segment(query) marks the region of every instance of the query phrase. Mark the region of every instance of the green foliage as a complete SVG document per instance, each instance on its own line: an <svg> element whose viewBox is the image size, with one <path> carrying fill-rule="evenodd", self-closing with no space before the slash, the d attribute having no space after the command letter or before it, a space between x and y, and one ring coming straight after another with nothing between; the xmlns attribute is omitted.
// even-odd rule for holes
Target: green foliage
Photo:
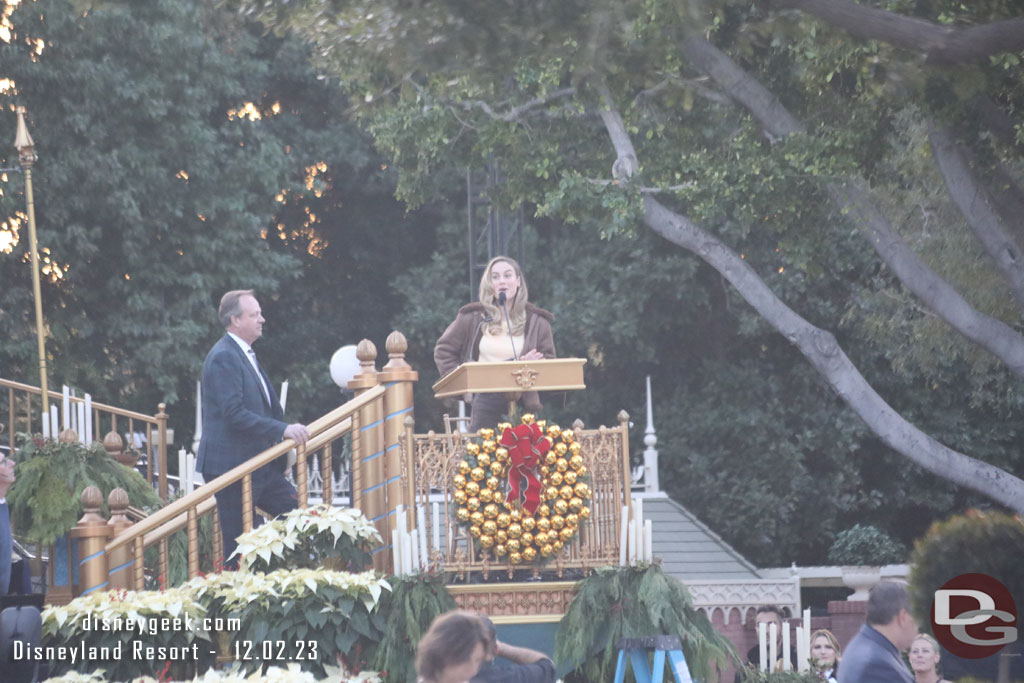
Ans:
<svg viewBox="0 0 1024 683"><path fill-rule="evenodd" d="M882 565L906 562L908 549L875 526L857 524L839 533L829 550L828 561L837 565Z"/></svg>
<svg viewBox="0 0 1024 683"><path fill-rule="evenodd" d="M384 635L378 644L372 663L372 668L377 671L390 683L414 683L417 677L415 669L415 655L417 644L436 616L456 608L456 604L443 583L443 576L439 574L423 573L402 577L391 578L392 591L383 595L379 608L380 613L387 615L383 629Z"/></svg>
<svg viewBox="0 0 1024 683"><path fill-rule="evenodd" d="M910 561L912 569L909 581L909 589L913 611L920 623L928 623L935 591L955 576L970 573L983 573L997 579L1015 596L1024 595L1024 566L1019 559L1024 556L1024 522L1017 516L1011 516L998 512L973 510L963 515L956 515L933 524L925 535L916 543ZM1018 609L1018 628L1024 627L1024 614Z"/></svg>
<svg viewBox="0 0 1024 683"><path fill-rule="evenodd" d="M91 485L97 486L103 495L103 515L109 516L105 499L115 487L126 490L131 506L154 510L162 505L152 488L138 472L113 460L99 443L87 445L38 439L24 434L18 434L19 446L12 457L17 461L16 480L7 494L13 523L20 535L39 543L50 544L71 530L83 514L80 497L85 488Z"/></svg>
<svg viewBox="0 0 1024 683"><path fill-rule="evenodd" d="M664 574L658 565L601 568L578 584L574 598L560 624L555 645L555 659L559 665L577 669L590 681L605 681L613 679L618 653L616 646L620 638L656 635L676 635L681 638L685 657L695 680L713 680L719 670L729 663L739 666L739 659L731 643L715 631L705 616L693 607L688 591L680 582Z"/></svg>

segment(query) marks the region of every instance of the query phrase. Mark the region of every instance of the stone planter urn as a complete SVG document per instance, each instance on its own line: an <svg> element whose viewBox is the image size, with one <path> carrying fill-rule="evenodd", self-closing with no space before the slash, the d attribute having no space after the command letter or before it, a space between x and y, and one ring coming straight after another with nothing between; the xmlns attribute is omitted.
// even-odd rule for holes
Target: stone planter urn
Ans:
<svg viewBox="0 0 1024 683"><path fill-rule="evenodd" d="M880 567L874 566L841 566L843 584L854 590L854 593L847 598L848 601L867 601L869 590L880 581Z"/></svg>

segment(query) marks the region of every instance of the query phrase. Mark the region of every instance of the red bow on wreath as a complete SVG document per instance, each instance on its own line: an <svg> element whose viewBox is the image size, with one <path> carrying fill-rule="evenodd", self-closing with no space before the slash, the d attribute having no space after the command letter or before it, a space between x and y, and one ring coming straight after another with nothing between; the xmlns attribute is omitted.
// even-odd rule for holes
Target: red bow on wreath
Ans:
<svg viewBox="0 0 1024 683"><path fill-rule="evenodd" d="M533 516L540 503L542 484L537 471L541 458L551 449L551 442L544 437L536 422L505 429L499 443L508 450L510 462L508 477L509 489L506 500L510 503L520 499L522 480L526 479L523 508Z"/></svg>

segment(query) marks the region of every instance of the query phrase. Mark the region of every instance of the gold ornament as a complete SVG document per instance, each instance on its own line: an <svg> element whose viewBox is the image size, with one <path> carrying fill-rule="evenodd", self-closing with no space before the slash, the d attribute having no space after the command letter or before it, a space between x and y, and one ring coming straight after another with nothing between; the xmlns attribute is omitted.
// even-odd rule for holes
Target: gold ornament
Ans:
<svg viewBox="0 0 1024 683"><path fill-rule="evenodd" d="M559 491L560 498L567 502L573 497L574 493L574 489L572 486L564 485Z"/></svg>
<svg viewBox="0 0 1024 683"><path fill-rule="evenodd" d="M569 485L574 485L577 481L577 473L571 469L563 474L563 478L564 482ZM570 465L571 468L571 462Z"/></svg>
<svg viewBox="0 0 1024 683"><path fill-rule="evenodd" d="M471 470L470 476L474 482L480 482L486 478L486 473L482 467L476 467Z"/></svg>
<svg viewBox="0 0 1024 683"><path fill-rule="evenodd" d="M540 472L542 476L542 477L546 477L550 474L550 469L548 465L544 465L540 467Z"/></svg>
<svg viewBox="0 0 1024 683"><path fill-rule="evenodd" d="M537 532L533 539L535 544L538 546L543 546L549 542L549 535L545 532Z"/></svg>
<svg viewBox="0 0 1024 683"><path fill-rule="evenodd" d="M562 530L565 526L565 518L561 515L556 515L551 518L552 528L555 530Z"/></svg>
<svg viewBox="0 0 1024 683"><path fill-rule="evenodd" d="M494 520L497 516L499 512L497 505L490 503L485 506L483 511L485 518L490 520Z"/></svg>
<svg viewBox="0 0 1024 683"><path fill-rule="evenodd" d="M578 497L572 497L569 501L569 510L575 513L579 512L583 505L583 501Z"/></svg>
<svg viewBox="0 0 1024 683"><path fill-rule="evenodd" d="M549 438L554 439L559 438L561 431L560 426L552 424L546 427L546 434Z"/></svg>
<svg viewBox="0 0 1024 683"><path fill-rule="evenodd" d="M583 482L578 482L573 488L575 495L583 499L589 499L591 496L591 492L588 485Z"/></svg>
<svg viewBox="0 0 1024 683"><path fill-rule="evenodd" d="M556 471L550 475L549 480L552 485L557 486L561 486L563 483L563 475L559 472Z"/></svg>
<svg viewBox="0 0 1024 683"><path fill-rule="evenodd" d="M524 413L521 417L522 424L527 425L531 424L535 422L535 415L531 413Z"/></svg>
<svg viewBox="0 0 1024 683"><path fill-rule="evenodd" d="M579 468L584 464L583 458L580 454L575 454L570 457L569 461L570 467L574 470L578 472Z"/></svg>
<svg viewBox="0 0 1024 683"><path fill-rule="evenodd" d="M531 562L535 560L537 555L536 549L532 547L527 547L522 550L522 559L527 562Z"/></svg>
<svg viewBox="0 0 1024 683"><path fill-rule="evenodd" d="M465 487L466 493L472 497L478 496L480 488L478 483L474 481L468 481Z"/></svg>
<svg viewBox="0 0 1024 683"><path fill-rule="evenodd" d="M514 522L518 522L522 520L523 516L521 510L515 507L510 513L511 517Z"/></svg>
<svg viewBox="0 0 1024 683"><path fill-rule="evenodd" d="M472 468L470 464L464 460L461 460L458 465L458 472L465 477L469 474Z"/></svg>
<svg viewBox="0 0 1024 683"><path fill-rule="evenodd" d="M533 533L528 532L523 532L519 540L524 548L533 545L534 541Z"/></svg>
<svg viewBox="0 0 1024 683"><path fill-rule="evenodd" d="M564 528L559 532L560 541L561 540L566 543L570 541L575 533L574 529Z"/></svg>
<svg viewBox="0 0 1024 683"><path fill-rule="evenodd" d="M545 491L545 500L553 500L558 498L559 493L559 489L553 486L549 486Z"/></svg>
<svg viewBox="0 0 1024 683"><path fill-rule="evenodd" d="M456 474L453 478L453 483L456 489L460 489L466 486L467 481L465 476L461 474Z"/></svg>
<svg viewBox="0 0 1024 683"><path fill-rule="evenodd" d="M565 523L568 528L575 529L578 527L579 521L579 515L575 513L571 513L565 516Z"/></svg>
<svg viewBox="0 0 1024 683"><path fill-rule="evenodd" d="M496 556L500 557L504 556L508 553L506 546L502 544L494 545L494 552Z"/></svg>
<svg viewBox="0 0 1024 683"><path fill-rule="evenodd" d="M485 453L477 456L477 466L483 468L488 468L491 463L491 457Z"/></svg>
<svg viewBox="0 0 1024 683"><path fill-rule="evenodd" d="M536 528L540 531L545 532L549 531L551 527L551 523L549 519L543 517L536 520Z"/></svg>
<svg viewBox="0 0 1024 683"><path fill-rule="evenodd" d="M545 460L544 461L545 465L550 466L554 465L558 458L557 454L553 451L549 451L545 456Z"/></svg>
<svg viewBox="0 0 1024 683"><path fill-rule="evenodd" d="M480 526L474 524L470 526L469 531L471 536L475 538L479 538L481 534L481 530Z"/></svg>
<svg viewBox="0 0 1024 683"><path fill-rule="evenodd" d="M537 507L536 513L536 517L548 517L550 514L550 506L546 504L542 504Z"/></svg>
<svg viewBox="0 0 1024 683"><path fill-rule="evenodd" d="M542 419L543 420L536 420L537 427L541 430L542 434L546 429L547 425L547 421Z"/></svg>
<svg viewBox="0 0 1024 683"><path fill-rule="evenodd" d="M468 499L466 505L470 511L478 511L481 505L479 498L473 496Z"/></svg>
<svg viewBox="0 0 1024 683"><path fill-rule="evenodd" d="M482 442L481 447L483 453L488 454L492 453L496 450L497 446L497 442L491 438L487 438Z"/></svg>
<svg viewBox="0 0 1024 683"><path fill-rule="evenodd" d="M490 466L490 473L493 478L501 478L504 474L504 467L501 463L497 462L492 462Z"/></svg>
<svg viewBox="0 0 1024 683"><path fill-rule="evenodd" d="M560 552L564 547L563 543L560 539L552 542L552 546L555 552Z"/></svg>
<svg viewBox="0 0 1024 683"><path fill-rule="evenodd" d="M454 501L459 505L465 505L468 499L467 493L464 490L460 489L454 492L453 497Z"/></svg>
<svg viewBox="0 0 1024 683"><path fill-rule="evenodd" d="M481 526L481 529L483 533L489 536L495 535L497 531L497 527L496 523L492 520L485 520Z"/></svg>
<svg viewBox="0 0 1024 683"><path fill-rule="evenodd" d="M566 429L561 431L561 437L562 441L568 444L572 444L575 438L574 432L570 429Z"/></svg>
<svg viewBox="0 0 1024 683"><path fill-rule="evenodd" d="M474 525L480 525L484 522L484 517L482 513L478 511L471 513L470 518L470 522Z"/></svg>
<svg viewBox="0 0 1024 683"><path fill-rule="evenodd" d="M470 520L470 511L465 507L459 507L457 510L456 516L459 522L464 523Z"/></svg>
<svg viewBox="0 0 1024 683"><path fill-rule="evenodd" d="M518 523L513 523L508 526L507 532L510 539L518 539L522 534L522 526Z"/></svg>
<svg viewBox="0 0 1024 683"><path fill-rule="evenodd" d="M509 539L506 531L499 529L495 535L496 540L498 543L505 544Z"/></svg>
<svg viewBox="0 0 1024 683"><path fill-rule="evenodd" d="M582 477L586 475L588 471L588 469L586 465L582 465L576 470L577 472L577 476Z"/></svg>
<svg viewBox="0 0 1024 683"><path fill-rule="evenodd" d="M500 484L500 480L496 476L492 476L486 480L486 485L489 490L495 491L499 488Z"/></svg>
<svg viewBox="0 0 1024 683"><path fill-rule="evenodd" d="M583 506L578 513L581 520L586 520L590 518L591 514L591 509L587 506Z"/></svg>
<svg viewBox="0 0 1024 683"><path fill-rule="evenodd" d="M564 443L557 443L553 449L557 457L561 457L565 456L568 451L568 446Z"/></svg>
<svg viewBox="0 0 1024 683"><path fill-rule="evenodd" d="M511 518L509 514L505 513L499 513L496 518L496 522L500 528L506 528L511 522Z"/></svg>
<svg viewBox="0 0 1024 683"><path fill-rule="evenodd" d="M481 502L485 504L493 503L493 498L494 492L487 488L481 488L478 496Z"/></svg>
<svg viewBox="0 0 1024 683"><path fill-rule="evenodd" d="M521 523L523 530L529 532L533 531L536 525L536 521L534 517L524 517Z"/></svg>
<svg viewBox="0 0 1024 683"><path fill-rule="evenodd" d="M541 546L540 553L542 557L547 558L551 557L554 553L553 545L549 543Z"/></svg>
<svg viewBox="0 0 1024 683"><path fill-rule="evenodd" d="M560 458L556 460L555 467L557 471L563 473L569 469L569 462L564 458Z"/></svg>
<svg viewBox="0 0 1024 683"><path fill-rule="evenodd" d="M564 499L560 499L555 501L553 505L554 512L558 515L565 515L568 511L568 504Z"/></svg>
<svg viewBox="0 0 1024 683"><path fill-rule="evenodd" d="M494 537L483 532L479 538L479 540L481 547L487 549L493 547L494 543Z"/></svg>
<svg viewBox="0 0 1024 683"><path fill-rule="evenodd" d="M468 442L465 447L468 454L475 457L480 453L480 447L478 443L474 442Z"/></svg>
<svg viewBox="0 0 1024 683"><path fill-rule="evenodd" d="M578 455L582 453L582 445L578 442L574 442L569 444L569 450L572 455Z"/></svg>
<svg viewBox="0 0 1024 683"><path fill-rule="evenodd" d="M503 423L498 423L497 427L499 433L503 433L507 429L511 429L513 425L509 422L501 422Z"/></svg>
<svg viewBox="0 0 1024 683"><path fill-rule="evenodd" d="M503 447L498 447L495 452L495 458L499 463L503 463L507 462L509 458L509 454L507 448Z"/></svg>
<svg viewBox="0 0 1024 683"><path fill-rule="evenodd" d="M521 547L520 541L516 539L509 539L505 545L509 552L516 552L520 551Z"/></svg>
<svg viewBox="0 0 1024 683"><path fill-rule="evenodd" d="M509 560L512 564L518 564L522 562L522 555L518 552L509 552L508 556Z"/></svg>
<svg viewBox="0 0 1024 683"><path fill-rule="evenodd" d="M481 428L478 432L478 436L482 439L487 440L494 438L495 432L493 428Z"/></svg>

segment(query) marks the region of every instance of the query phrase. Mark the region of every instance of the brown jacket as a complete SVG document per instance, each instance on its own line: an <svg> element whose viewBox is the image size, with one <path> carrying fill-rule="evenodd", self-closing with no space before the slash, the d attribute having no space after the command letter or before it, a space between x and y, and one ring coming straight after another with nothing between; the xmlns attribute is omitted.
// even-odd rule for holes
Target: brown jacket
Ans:
<svg viewBox="0 0 1024 683"><path fill-rule="evenodd" d="M480 335L482 328L481 323L484 313L484 305L475 301L460 308L457 317L448 327L436 343L434 351L434 361L442 378L467 360L478 360ZM554 318L553 314L527 302L523 347L519 352L528 351L535 348L546 358L555 358L556 354L550 322ZM542 406L537 392L527 392L522 395L522 405L531 410L537 410Z"/></svg>

